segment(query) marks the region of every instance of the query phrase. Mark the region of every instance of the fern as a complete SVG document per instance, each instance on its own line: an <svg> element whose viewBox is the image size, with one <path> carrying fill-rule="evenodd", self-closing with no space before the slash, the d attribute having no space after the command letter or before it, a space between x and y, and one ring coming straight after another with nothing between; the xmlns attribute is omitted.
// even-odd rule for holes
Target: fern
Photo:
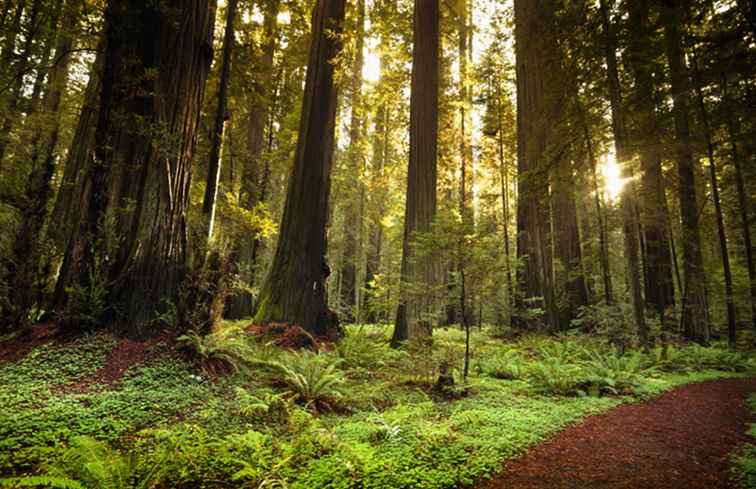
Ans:
<svg viewBox="0 0 756 489"><path fill-rule="evenodd" d="M0 479L0 486L10 489L25 487L48 487L56 489L85 489L85 486L74 480L62 477L48 476L28 476L30 477Z"/></svg>
<svg viewBox="0 0 756 489"><path fill-rule="evenodd" d="M154 486L152 477L141 477L138 485L133 482L137 479L137 462L135 457L123 455L106 444L85 436L73 438L71 446L67 449L59 463L49 467L46 475L0 480L1 484L7 484L11 487L50 487L62 489L126 489L131 488L144 489Z"/></svg>
<svg viewBox="0 0 756 489"><path fill-rule="evenodd" d="M307 404L314 403L316 408L325 404L329 401L342 397L342 393L337 389L344 381L343 375L336 367L344 360L337 358L333 358L324 354L319 354L309 351L286 353L283 360L268 363L280 376L280 380L285 384L300 402Z"/></svg>

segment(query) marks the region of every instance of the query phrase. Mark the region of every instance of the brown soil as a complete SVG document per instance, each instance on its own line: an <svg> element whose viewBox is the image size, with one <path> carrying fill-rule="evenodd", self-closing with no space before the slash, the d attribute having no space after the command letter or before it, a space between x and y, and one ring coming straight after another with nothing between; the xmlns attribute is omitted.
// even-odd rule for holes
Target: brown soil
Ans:
<svg viewBox="0 0 756 489"><path fill-rule="evenodd" d="M112 351L104 367L94 374L81 380L75 384L63 387L66 392L86 392L97 386L111 388L119 382L128 368L143 363L151 357L155 351L154 346L161 342L167 341L165 337L158 337L145 341L135 341L127 339L121 339Z"/></svg>
<svg viewBox="0 0 756 489"><path fill-rule="evenodd" d="M753 417L745 401L756 388L756 378L744 379L728 379L683 386L646 403L620 406L602 415L594 416L561 432L549 441L536 447L523 457L507 463L505 471L492 479L480 482L474 487L481 489L719 489L736 487L729 479L729 455L749 438L745 433Z"/></svg>
<svg viewBox="0 0 756 489"><path fill-rule="evenodd" d="M10 363L14 363L20 360L35 348L54 340L58 333L58 326L53 322L48 322L35 325L9 340L0 342L0 366Z"/></svg>

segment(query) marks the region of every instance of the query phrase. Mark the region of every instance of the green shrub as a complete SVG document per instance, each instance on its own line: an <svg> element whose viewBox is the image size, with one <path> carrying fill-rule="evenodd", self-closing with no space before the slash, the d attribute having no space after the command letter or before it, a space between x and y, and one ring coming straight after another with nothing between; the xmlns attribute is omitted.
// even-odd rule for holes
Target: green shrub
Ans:
<svg viewBox="0 0 756 489"><path fill-rule="evenodd" d="M281 360L267 363L280 375L279 380L284 383L294 395L296 400L306 405L310 405L316 409L328 408L332 402L342 397L339 387L345 380L341 371L336 369L343 360L324 353L317 353L307 350L282 353Z"/></svg>

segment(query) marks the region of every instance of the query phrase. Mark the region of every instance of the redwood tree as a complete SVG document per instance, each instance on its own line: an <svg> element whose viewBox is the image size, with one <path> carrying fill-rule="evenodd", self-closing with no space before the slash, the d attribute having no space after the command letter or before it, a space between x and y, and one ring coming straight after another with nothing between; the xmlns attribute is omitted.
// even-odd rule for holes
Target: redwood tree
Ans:
<svg viewBox="0 0 756 489"><path fill-rule="evenodd" d="M677 0L666 0L663 5L662 18L664 22L664 44L670 72L670 81L673 103L672 111L675 131L675 156L677 161L678 181L678 189L682 226L683 270L682 324L686 338L705 344L709 342L709 330L704 269L700 233L699 205L696 192L695 162L691 146L689 125L690 87L684 56L682 37L680 30L683 19L683 3Z"/></svg>
<svg viewBox="0 0 756 489"><path fill-rule="evenodd" d="M212 58L212 40L216 7L215 0L175 0L157 3L134 0L109 0L105 13L106 50L104 54L102 84L95 138L94 158L90 165L88 179L92 190L76 238L72 240L70 254L76 272L70 275L75 290L90 291L95 279L107 285L108 311L99 311L123 333L132 337L147 337L158 333L156 316L179 301L179 291L186 274L187 237L186 220L193 157L205 84Z"/></svg>
<svg viewBox="0 0 756 489"><path fill-rule="evenodd" d="M262 288L255 322L285 321L299 324L309 331L319 334L329 334L330 321L326 303L324 282L330 272L325 261L326 245L326 230L334 141L334 129L337 104L337 87L334 82L334 59L342 48L339 38L345 14L345 0L318 0L313 12L311 42L297 145L292 172L290 177L278 244L269 274Z"/></svg>
<svg viewBox="0 0 756 489"><path fill-rule="evenodd" d="M401 272L402 276L402 298L398 308L392 340L393 346L411 338L417 334L419 323L427 321L427 317L432 311L432 300L429 292L425 287L433 284L435 279L434 265L430 257L420 257L413 241L416 233L429 231L436 214L437 201L436 196L437 172L439 60L440 37L439 32L439 0L415 0L413 32L413 59L411 81L410 114L410 150L408 170ZM425 289L419 294L409 289Z"/></svg>

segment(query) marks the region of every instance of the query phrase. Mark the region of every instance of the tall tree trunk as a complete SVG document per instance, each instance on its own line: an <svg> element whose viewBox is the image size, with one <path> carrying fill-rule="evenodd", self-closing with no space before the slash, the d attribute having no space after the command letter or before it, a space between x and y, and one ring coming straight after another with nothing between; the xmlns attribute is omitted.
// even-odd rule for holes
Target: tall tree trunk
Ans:
<svg viewBox="0 0 756 489"><path fill-rule="evenodd" d="M623 179L627 180L622 192L621 199L625 256L627 263L628 280L635 321L641 343L644 347L648 349L648 335L645 321L644 304L641 286L641 277L638 228L635 211L636 190L634 184L631 180L632 172L630 157L627 145L626 117L621 94L616 55L616 38L613 32L606 0L600 0L607 67L607 82L609 91L612 116L612 127L615 141L616 157L621 169Z"/></svg>
<svg viewBox="0 0 756 489"><path fill-rule="evenodd" d="M415 233L429 231L436 214L437 202L437 162L440 32L440 11L439 0L414 0L413 55L410 107L410 144L401 271L402 279L402 295L397 312L392 341L394 346L415 336L420 327L429 327L429 316L433 311L433 302L428 289L436 284L436 265L431 257L419 255L414 243Z"/></svg>
<svg viewBox="0 0 756 489"><path fill-rule="evenodd" d="M349 183L345 197L347 204L345 209L344 226L344 251L340 275L342 280L341 285L340 302L342 310L346 311L346 319L351 321L355 319L356 296L358 292L357 273L360 249L357 247L361 233L358 199L361 201L361 189L362 181L360 177L364 163L364 157L362 149L362 129L364 124L362 94L362 73L364 61L363 50L364 46L365 0L357 0L355 18L355 43L351 82L351 118L349 132L349 145L347 156L349 168L347 178Z"/></svg>
<svg viewBox="0 0 756 489"><path fill-rule="evenodd" d="M559 315L558 328L563 330L569 328L571 322L576 316L579 307L588 305L588 297L582 265L582 255L577 216L577 211L571 161L564 157L554 172L554 183L552 187L553 208L555 228L555 254L559 264L556 276L560 295L558 299L558 311Z"/></svg>
<svg viewBox="0 0 756 489"><path fill-rule="evenodd" d="M270 272L262 289L255 322L283 321L299 324L309 331L319 334L332 334L330 314L327 309L324 283L330 271L325 263L327 214L334 143L334 130L337 101L337 88L334 82L334 67L331 61L339 54L341 47L338 37L343 27L345 0L318 0L312 18L311 43L296 153L288 188L278 244Z"/></svg>
<svg viewBox="0 0 756 489"><path fill-rule="evenodd" d="M228 88L229 82L231 61L234 42L234 22L236 14L238 0L229 0L227 6L227 13L224 34L216 112L211 140L211 145L203 206L203 239L207 244L212 240L215 218L218 187L220 177L221 153L226 122L228 118L227 113Z"/></svg>
<svg viewBox="0 0 756 489"><path fill-rule="evenodd" d="M503 222L504 248L505 270L507 282L507 303L508 325L512 326L512 320L515 304L515 291L511 268L512 268L509 226L510 222L509 169L505 157L504 148L505 150L503 129L504 125L504 121L502 105L502 99L501 80L497 80L496 90L497 104L498 134L497 132L497 146L500 170Z"/></svg>
<svg viewBox="0 0 756 489"><path fill-rule="evenodd" d="M726 235L719 192L719 187L709 117L700 83L700 77L696 78L696 92L701 118L703 123L707 146L707 155L709 162L710 182L715 209L715 213L725 284L725 293L728 329L728 341L730 349L735 350L737 338L736 320L733 286ZM694 72L698 74L697 60L694 52Z"/></svg>
<svg viewBox="0 0 756 489"><path fill-rule="evenodd" d="M74 30L78 22L83 0L67 0L60 34L57 38L54 57L55 63L49 74L49 81L44 103L44 119L36 129L30 142L31 150L31 169L22 203L20 225L14 240L12 251L13 255L7 266L11 297L9 302L12 306L11 314L5 316L7 325L24 325L33 306L42 307L41 290L48 277L40 276L40 269L43 245L43 228L46 221L48 205L53 193L52 184L57 159L55 153L59 135L60 115L60 102L66 85L71 58Z"/></svg>
<svg viewBox="0 0 756 489"><path fill-rule="evenodd" d="M256 62L260 74L252 83L253 94L251 100L247 125L247 154L242 174L241 189L241 201L244 208L250 210L265 199L263 185L268 173L263 167L263 156L266 143L265 137L266 127L270 120L271 109L275 93L271 93L270 87L274 84L274 55L278 45L277 22L280 0L266 0L265 5L262 56ZM240 279L251 288L255 285L255 270L260 242L258 237L251 239L247 236L236 240L236 248L232 254L232 259ZM253 296L243 290L230 295L226 305L227 317L237 319L252 316L254 312ZM273 132L271 127L268 133L268 141L272 140Z"/></svg>
<svg viewBox="0 0 756 489"><path fill-rule="evenodd" d="M738 148L737 137L740 131L738 117L731 112L727 119L727 127L728 135L731 151L731 160L735 170L736 187L740 214L741 228L745 250L749 279L751 302L751 314L752 328L756 334L756 266L754 262L753 252L751 238L749 208L751 204L745 185L741 162L741 156ZM727 79L723 76L722 82L722 92L725 103L728 103Z"/></svg>
<svg viewBox="0 0 756 489"><path fill-rule="evenodd" d="M100 106L95 137L94 161L89 171L91 190L86 212L72 246L77 287L91 287L94 274L102 275L108 286L109 315L117 329L130 337L145 338L160 332L155 317L179 301L178 293L185 277L187 245L185 216L188 204L193 155L205 84L212 58L212 39L216 8L214 0L185 0L154 5L135 0L109 0L105 13L106 37ZM138 80L138 85L123 83L123 80Z"/></svg>
<svg viewBox="0 0 756 489"><path fill-rule="evenodd" d="M563 101L556 88L561 72L559 48L553 36L554 29L555 5L551 2L516 0L514 4L515 20L515 40L517 87L518 188L519 195L517 211L517 255L523 266L518 269L518 290L517 303L520 314L525 313L525 318L531 317L526 310L536 308L545 311L547 325L554 329L558 323L554 293L548 186L548 173L551 162L547 160L557 123L561 118ZM518 321L520 327L531 327L529 319Z"/></svg>
<svg viewBox="0 0 756 489"><path fill-rule="evenodd" d="M678 186L682 224L684 292L684 305L682 313L682 324L685 337L702 344L709 344L709 330L705 280L699 225L699 212L695 178L695 164L690 143L688 119L689 115L689 83L685 65L680 27L683 21L681 3L676 0L666 0L663 5L664 9L661 17L664 23L664 44L670 71L670 79L673 102L672 110L676 135L675 148L679 181Z"/></svg>
<svg viewBox="0 0 756 489"><path fill-rule="evenodd" d="M630 43L628 49L628 57L635 81L633 99L635 106L632 112L636 118L636 132L634 144L640 154L642 197L639 202L642 213L640 221L645 235L646 281L646 302L653 307L663 322L668 309L674 306L674 289L669 241L666 231L667 225L665 194L661 168L661 160L658 153L656 141L660 130L658 118L655 114L653 72L649 59L654 43L652 31L648 18L649 5L646 0L631 2L629 21L630 21Z"/></svg>
<svg viewBox="0 0 756 489"><path fill-rule="evenodd" d="M48 235L64 254L51 303L51 310L60 311L65 306L66 298L65 287L72 283L73 275L76 271L76 258L73 254L76 250L74 233L81 225L82 216L86 214L86 208L91 190L91 183L87 176L94 152L97 121L99 110L104 44L102 37L98 45L97 55L90 69L89 78L84 95L84 99L74 134L63 168L63 175L51 216L50 221L57 224L48 229Z"/></svg>

